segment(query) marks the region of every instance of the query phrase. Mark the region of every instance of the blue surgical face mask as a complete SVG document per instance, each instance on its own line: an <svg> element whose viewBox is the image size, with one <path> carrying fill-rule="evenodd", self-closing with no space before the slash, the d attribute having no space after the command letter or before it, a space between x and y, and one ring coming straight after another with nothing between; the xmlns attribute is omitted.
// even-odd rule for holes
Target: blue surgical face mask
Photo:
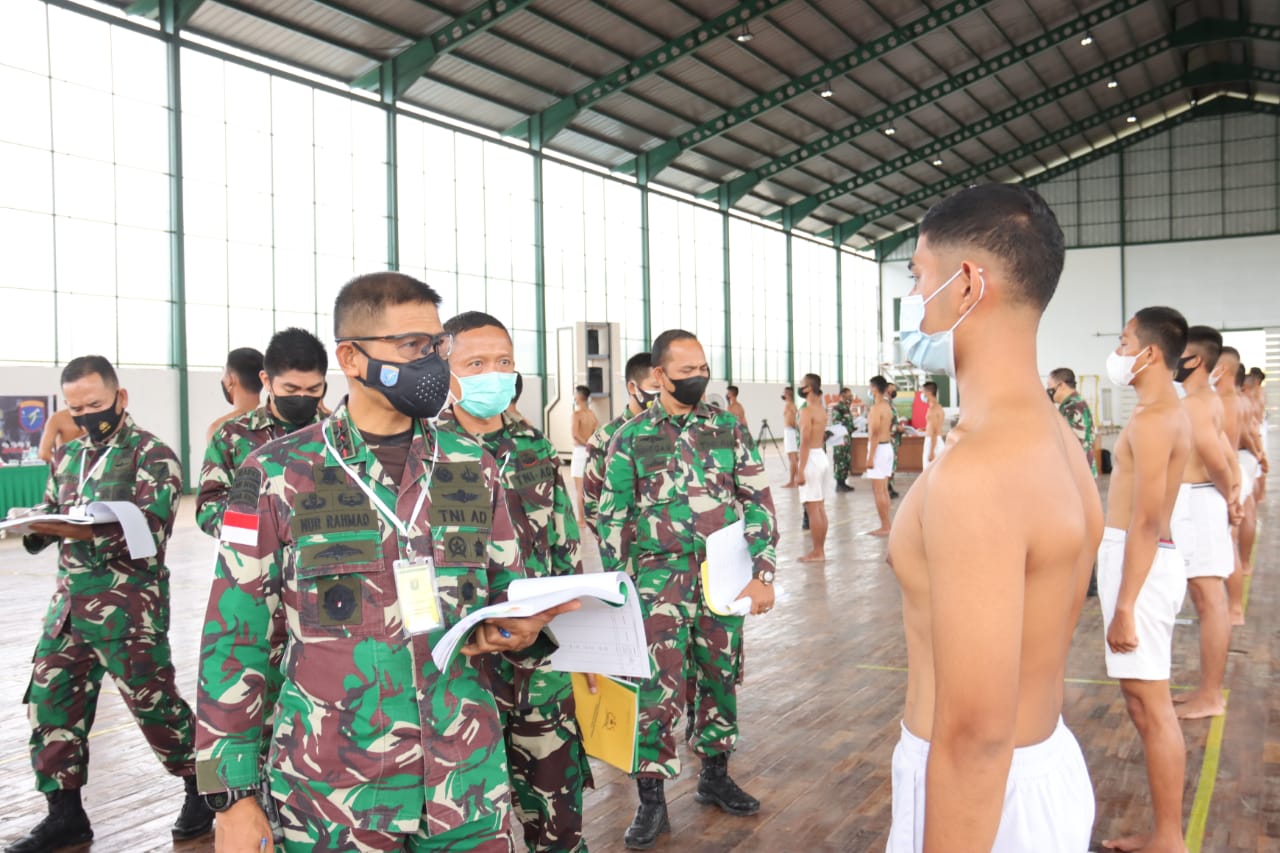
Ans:
<svg viewBox="0 0 1280 853"><path fill-rule="evenodd" d="M926 373L933 374L943 373L954 378L956 373L953 332L985 296L985 280L981 268L978 273L981 286L978 300L946 331L931 334L921 331L920 326L924 318L925 306L950 285L963 272L959 269L927 299L918 293L903 297L900 304L900 336L903 358Z"/></svg>
<svg viewBox="0 0 1280 853"><path fill-rule="evenodd" d="M458 377L462 392L462 397L458 404L470 414L477 418L488 419L499 415L509 407L514 397L516 373L512 372L489 372L470 376Z"/></svg>

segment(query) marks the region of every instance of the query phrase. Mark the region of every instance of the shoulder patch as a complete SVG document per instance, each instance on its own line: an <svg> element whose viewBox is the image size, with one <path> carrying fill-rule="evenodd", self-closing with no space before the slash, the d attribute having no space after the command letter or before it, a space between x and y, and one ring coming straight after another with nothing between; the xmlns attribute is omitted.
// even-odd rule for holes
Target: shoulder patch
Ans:
<svg viewBox="0 0 1280 853"><path fill-rule="evenodd" d="M242 466L237 471L228 495L228 505L256 510L263 483L263 474L258 468Z"/></svg>

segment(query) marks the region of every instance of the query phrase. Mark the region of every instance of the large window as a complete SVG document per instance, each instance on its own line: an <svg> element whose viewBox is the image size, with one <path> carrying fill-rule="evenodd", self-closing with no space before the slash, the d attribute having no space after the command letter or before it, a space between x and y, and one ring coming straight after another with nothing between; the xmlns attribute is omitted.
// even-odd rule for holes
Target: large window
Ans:
<svg viewBox="0 0 1280 853"><path fill-rule="evenodd" d="M650 193L649 202L650 313L652 330L655 337L666 329L681 328L696 334L704 348L713 376L722 378L725 366L724 332L725 312L724 298L723 219L719 212L697 205Z"/></svg>
<svg viewBox="0 0 1280 853"><path fill-rule="evenodd" d="M264 347L274 331L291 325L309 329L326 341L332 337L332 304L338 288L354 274L387 267L386 132L383 111L371 104L308 86L185 48L181 55L188 361L194 366L221 366L230 347Z"/></svg>
<svg viewBox="0 0 1280 853"><path fill-rule="evenodd" d="M168 117L162 42L143 34L38 3L6 4L4 25L0 29L0 91L4 91L4 107L0 112L0 250L6 269L0 294L10 321L0 339L0 361L55 363L89 353L103 354L120 365L169 365L171 313L169 278Z"/></svg>
<svg viewBox="0 0 1280 853"><path fill-rule="evenodd" d="M494 315L511 329L519 366L531 374L537 361L533 174L534 162L531 154L402 115L398 121L400 270L430 283L443 297L442 316L478 309Z"/></svg>
<svg viewBox="0 0 1280 853"><path fill-rule="evenodd" d="M843 380L845 385L861 385L879 372L880 353L879 312L879 265L871 259L844 250L840 252L843 321L842 328L844 361Z"/></svg>
<svg viewBox="0 0 1280 853"><path fill-rule="evenodd" d="M836 382L838 365L836 277L837 251L830 246L793 236L792 241L792 295L794 342L793 364L796 381L808 373L816 373L828 384Z"/></svg>
<svg viewBox="0 0 1280 853"><path fill-rule="evenodd" d="M733 377L735 381L784 383L787 379L786 237L781 231L731 216L730 221L730 259Z"/></svg>

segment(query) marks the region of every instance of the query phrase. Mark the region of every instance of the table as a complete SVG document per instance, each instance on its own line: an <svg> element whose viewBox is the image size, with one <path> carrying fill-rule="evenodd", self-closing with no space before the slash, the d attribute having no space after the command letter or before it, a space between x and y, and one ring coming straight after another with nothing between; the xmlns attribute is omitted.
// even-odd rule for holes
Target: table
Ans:
<svg viewBox="0 0 1280 853"><path fill-rule="evenodd" d="M0 468L0 518L4 517L11 507L27 507L39 504L42 500L49 475L49 465L42 463L38 465L7 465Z"/></svg>
<svg viewBox="0 0 1280 853"><path fill-rule="evenodd" d="M922 471L923 446L924 440L923 436L904 436L898 452L898 471L905 473L916 473ZM855 435L853 439L852 456L852 474L862 474L866 470L867 447L867 435Z"/></svg>

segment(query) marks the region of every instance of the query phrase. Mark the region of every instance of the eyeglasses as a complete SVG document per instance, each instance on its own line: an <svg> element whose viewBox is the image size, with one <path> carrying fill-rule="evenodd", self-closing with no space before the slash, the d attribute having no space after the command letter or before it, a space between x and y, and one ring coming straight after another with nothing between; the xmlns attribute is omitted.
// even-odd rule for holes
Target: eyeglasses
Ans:
<svg viewBox="0 0 1280 853"><path fill-rule="evenodd" d="M432 352L441 359L447 360L451 354L453 342L453 335L449 333L434 334L422 332L410 332L396 335L376 336L344 337L338 338L336 342L387 342L394 345L400 357L409 361L425 356Z"/></svg>

